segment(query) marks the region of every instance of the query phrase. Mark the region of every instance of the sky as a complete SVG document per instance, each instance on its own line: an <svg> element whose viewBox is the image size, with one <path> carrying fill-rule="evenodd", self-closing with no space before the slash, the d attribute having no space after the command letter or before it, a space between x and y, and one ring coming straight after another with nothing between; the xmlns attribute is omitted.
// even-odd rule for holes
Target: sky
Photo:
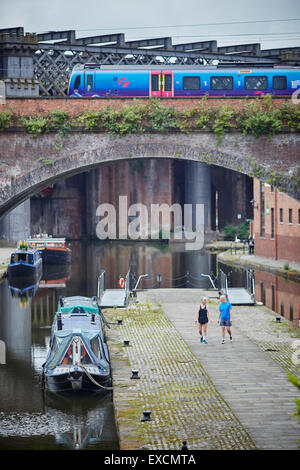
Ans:
<svg viewBox="0 0 300 470"><path fill-rule="evenodd" d="M75 29L77 38L112 33L124 33L127 40L161 37L172 37L173 44L206 40L217 40L218 46L234 44L243 44L260 42L263 49L300 46L300 0L148 0L86 0L0 0L0 28L23 26L26 32L42 32Z"/></svg>

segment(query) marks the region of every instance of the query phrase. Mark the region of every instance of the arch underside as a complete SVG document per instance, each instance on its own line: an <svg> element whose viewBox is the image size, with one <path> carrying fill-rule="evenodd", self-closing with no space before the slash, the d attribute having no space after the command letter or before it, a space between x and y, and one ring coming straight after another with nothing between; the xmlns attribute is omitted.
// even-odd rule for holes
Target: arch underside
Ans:
<svg viewBox="0 0 300 470"><path fill-rule="evenodd" d="M0 144L1 163L0 184L0 217L28 198L50 185L69 176L90 170L99 165L126 159L168 158L202 162L243 173L270 183L299 201L300 197L299 180L299 136L295 134L278 134L269 139L263 137L259 139L249 136L243 136L239 133L227 133L219 144L215 136L208 132L188 134L152 134L130 135L122 137L112 137L107 134L99 133L73 134L63 138L58 150L56 134L47 134L34 139L25 134L7 134L2 136ZM14 155L9 149L14 148Z"/></svg>

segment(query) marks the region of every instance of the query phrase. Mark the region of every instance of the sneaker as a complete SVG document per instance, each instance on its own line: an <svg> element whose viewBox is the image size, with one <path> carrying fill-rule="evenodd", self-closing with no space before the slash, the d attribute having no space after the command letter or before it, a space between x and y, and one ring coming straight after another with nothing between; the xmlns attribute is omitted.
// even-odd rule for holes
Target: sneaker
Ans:
<svg viewBox="0 0 300 470"><path fill-rule="evenodd" d="M232 343L233 338L232 340L232 336L230 336L230 340Z"/></svg>
<svg viewBox="0 0 300 470"><path fill-rule="evenodd" d="M224 338L223 340L222 338L221 344L224 344L225 342Z"/></svg>
<svg viewBox="0 0 300 470"><path fill-rule="evenodd" d="M200 342L201 344L203 341L203 337L201 335Z"/></svg>
<svg viewBox="0 0 300 470"><path fill-rule="evenodd" d="M203 339L203 343L207 344L207 340L205 339Z"/></svg>

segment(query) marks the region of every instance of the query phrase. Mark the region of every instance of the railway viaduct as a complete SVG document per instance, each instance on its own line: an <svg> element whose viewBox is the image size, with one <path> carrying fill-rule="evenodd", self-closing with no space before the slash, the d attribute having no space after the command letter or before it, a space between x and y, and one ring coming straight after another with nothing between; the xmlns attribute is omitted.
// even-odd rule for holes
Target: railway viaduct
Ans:
<svg viewBox="0 0 300 470"><path fill-rule="evenodd" d="M299 134L285 131L276 134L269 138L262 136L258 138L249 135L245 136L240 132L227 132L219 143L211 131L194 131L189 133L177 132L150 132L120 136L111 136L101 128L96 131L87 131L82 128L72 129L67 135L58 137L57 131L52 131L34 138L24 131L23 127L11 127L1 132L0 139L0 216L4 215L29 197L63 178L94 168L99 165L124 159L166 158L192 160L222 167L243 173L270 183L294 198L300 201L299 174ZM6 104L1 105L0 112L9 111L15 116L27 115L44 116L56 109L65 110L71 117L89 109L93 110L108 107L120 108L133 101L118 99L49 99L43 98L29 99L6 99ZM164 100L165 106L171 106L179 109L190 109L200 100L188 99ZM238 109L243 100L226 99L226 104ZM224 105L224 100L212 100L208 104L217 106ZM143 100L138 101L143 104Z"/></svg>

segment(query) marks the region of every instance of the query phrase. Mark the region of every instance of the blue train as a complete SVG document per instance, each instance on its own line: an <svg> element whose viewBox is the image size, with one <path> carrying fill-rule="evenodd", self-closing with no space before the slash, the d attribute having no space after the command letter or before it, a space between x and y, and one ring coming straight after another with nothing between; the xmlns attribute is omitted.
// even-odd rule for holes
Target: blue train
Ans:
<svg viewBox="0 0 300 470"><path fill-rule="evenodd" d="M160 66L147 67L143 66L136 67L132 66L101 66L95 67L87 65L74 67L70 78L68 96L73 97L174 97L229 96L238 97L268 94L276 96L290 96L300 85L300 69L295 67L285 68L281 67L275 68L226 68L208 67L202 68L174 66L167 69Z"/></svg>

